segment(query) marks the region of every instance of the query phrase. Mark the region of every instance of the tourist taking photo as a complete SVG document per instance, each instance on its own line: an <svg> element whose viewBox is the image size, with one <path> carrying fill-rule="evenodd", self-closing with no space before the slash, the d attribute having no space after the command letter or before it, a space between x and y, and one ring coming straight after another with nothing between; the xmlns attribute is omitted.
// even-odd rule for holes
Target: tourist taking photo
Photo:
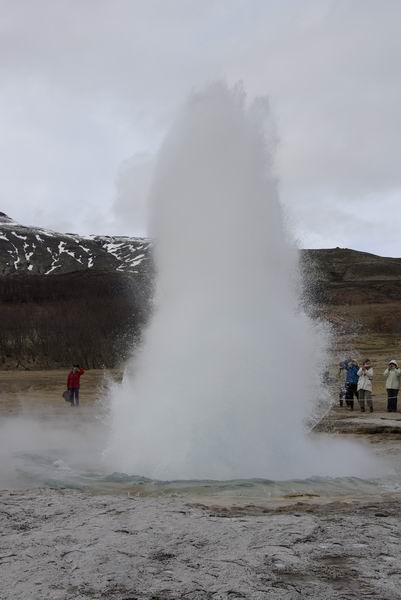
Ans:
<svg viewBox="0 0 401 600"><path fill-rule="evenodd" d="M387 412L397 412L397 400L398 394L400 387L401 369L398 368L398 364L396 360L391 360L388 364L388 368L384 371L384 375L386 378L387 402Z"/></svg>

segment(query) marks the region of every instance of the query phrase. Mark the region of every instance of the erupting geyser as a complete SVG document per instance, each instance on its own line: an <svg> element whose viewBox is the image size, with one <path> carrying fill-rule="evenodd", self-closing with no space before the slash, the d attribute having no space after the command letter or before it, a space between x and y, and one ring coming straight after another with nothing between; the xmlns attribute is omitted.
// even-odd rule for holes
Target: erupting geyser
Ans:
<svg viewBox="0 0 401 600"><path fill-rule="evenodd" d="M150 195L152 211L151 234L155 241L154 250L157 273L154 314L142 344L124 378L123 384L114 390L111 411L111 433L105 461L115 470L160 479L185 479L206 478L223 479L260 477L281 479L319 474L334 474L332 466L341 464L338 448L308 437L305 421L313 412L322 393L320 378L326 358L326 338L320 326L312 321L300 307L296 250L285 227L272 166L274 143L265 136L267 102L259 99L248 107L240 86L231 89L219 82L191 97L174 124L161 149ZM339 466L340 474L351 474L348 461L346 467Z"/></svg>

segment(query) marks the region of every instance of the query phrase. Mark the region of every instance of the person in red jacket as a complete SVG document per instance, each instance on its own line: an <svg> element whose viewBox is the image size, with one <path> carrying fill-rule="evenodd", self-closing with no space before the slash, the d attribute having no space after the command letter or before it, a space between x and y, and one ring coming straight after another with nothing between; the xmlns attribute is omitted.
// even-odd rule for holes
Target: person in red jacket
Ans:
<svg viewBox="0 0 401 600"><path fill-rule="evenodd" d="M69 393L69 401L71 402L71 406L79 406L80 377L86 372L78 365L73 365L72 369L68 375L67 382L67 386Z"/></svg>

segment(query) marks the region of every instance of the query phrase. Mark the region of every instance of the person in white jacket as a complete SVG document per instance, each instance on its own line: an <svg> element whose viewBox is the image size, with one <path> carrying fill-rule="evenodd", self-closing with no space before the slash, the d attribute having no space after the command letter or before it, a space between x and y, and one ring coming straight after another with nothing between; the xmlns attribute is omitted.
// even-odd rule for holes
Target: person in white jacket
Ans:
<svg viewBox="0 0 401 600"><path fill-rule="evenodd" d="M397 412L397 400L398 394L400 387L401 369L398 368L398 364L395 360L391 360L388 365L388 368L384 371L384 375L386 378L386 387L388 400L387 403L387 412Z"/></svg>
<svg viewBox="0 0 401 600"><path fill-rule="evenodd" d="M365 400L367 406L371 412L373 412L372 395L372 384L373 376L374 372L369 359L366 359L361 367L358 371L358 384L357 388L358 392L358 399L360 407L361 412L365 412Z"/></svg>

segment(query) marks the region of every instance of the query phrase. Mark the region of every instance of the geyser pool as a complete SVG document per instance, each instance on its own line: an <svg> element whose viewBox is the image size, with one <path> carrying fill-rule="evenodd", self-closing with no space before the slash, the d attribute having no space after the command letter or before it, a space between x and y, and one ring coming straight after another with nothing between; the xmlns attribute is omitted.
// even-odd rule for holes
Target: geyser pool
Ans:
<svg viewBox="0 0 401 600"><path fill-rule="evenodd" d="M365 451L348 443L310 439L305 422L322 402L321 373L327 359L327 338L321 325L313 321L300 306L297 251L286 228L273 171L274 141L266 136L267 102L259 99L248 106L241 86L231 89L220 81L191 97L178 116L161 149L150 194L152 216L150 232L155 241L154 252L157 273L154 314L121 385L114 388L111 409L111 430L104 461L113 470L162 480L206 478L219 479L250 478L288 479L320 475L346 476L367 474L370 465Z"/></svg>

